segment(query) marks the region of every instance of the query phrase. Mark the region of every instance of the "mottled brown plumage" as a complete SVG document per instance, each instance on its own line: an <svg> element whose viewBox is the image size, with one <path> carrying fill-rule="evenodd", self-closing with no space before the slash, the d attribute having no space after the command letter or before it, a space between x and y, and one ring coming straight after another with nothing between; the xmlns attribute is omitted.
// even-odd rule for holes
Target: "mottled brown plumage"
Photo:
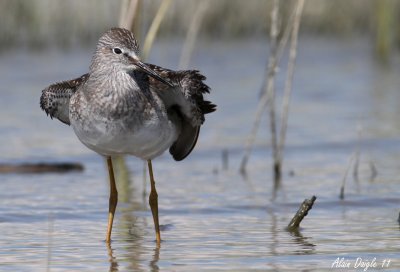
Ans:
<svg viewBox="0 0 400 272"><path fill-rule="evenodd" d="M88 78L90 74L85 74L78 78L72 80L56 83L51 85L42 91L42 94L40 98L40 105L41 109L45 111L48 116L49 114L51 118L55 117L65 124L70 125L69 114L69 103L71 98L75 93L78 87L85 82Z"/></svg>

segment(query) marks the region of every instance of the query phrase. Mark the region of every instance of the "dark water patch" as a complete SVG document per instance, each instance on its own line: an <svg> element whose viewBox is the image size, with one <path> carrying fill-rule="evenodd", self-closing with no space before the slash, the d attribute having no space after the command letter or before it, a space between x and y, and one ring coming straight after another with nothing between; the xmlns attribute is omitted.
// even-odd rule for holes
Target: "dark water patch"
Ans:
<svg viewBox="0 0 400 272"><path fill-rule="evenodd" d="M35 164L31 163L27 163L15 165L11 164L0 164L0 174L15 173L28 174L37 173L35 174L44 173L50 173L54 172L58 173L73 172L80 172L84 170L83 165L76 163L45 163L40 163Z"/></svg>

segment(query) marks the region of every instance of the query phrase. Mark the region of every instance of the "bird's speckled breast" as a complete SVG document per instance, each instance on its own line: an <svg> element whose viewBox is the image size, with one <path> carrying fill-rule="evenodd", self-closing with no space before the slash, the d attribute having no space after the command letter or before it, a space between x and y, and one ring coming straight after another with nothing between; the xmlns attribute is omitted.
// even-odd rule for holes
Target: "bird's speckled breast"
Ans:
<svg viewBox="0 0 400 272"><path fill-rule="evenodd" d="M136 156L145 160L152 159L160 155L172 145L176 140L178 136L178 128L169 118L162 101L157 95L146 95L145 91L143 92L132 91L125 94L119 92L86 93L86 88L85 91L80 90L71 98L70 107L70 117L71 125L80 141L86 146L96 152L102 155L109 156L127 154Z"/></svg>

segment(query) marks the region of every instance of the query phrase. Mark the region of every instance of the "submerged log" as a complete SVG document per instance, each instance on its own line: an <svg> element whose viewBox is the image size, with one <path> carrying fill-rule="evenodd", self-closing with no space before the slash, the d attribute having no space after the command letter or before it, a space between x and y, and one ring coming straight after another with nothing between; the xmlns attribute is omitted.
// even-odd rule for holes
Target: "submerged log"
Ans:
<svg viewBox="0 0 400 272"><path fill-rule="evenodd" d="M34 173L57 173L76 172L80 172L84 170L83 165L78 163L24 163L20 164L0 164L0 173L21 173L25 174Z"/></svg>

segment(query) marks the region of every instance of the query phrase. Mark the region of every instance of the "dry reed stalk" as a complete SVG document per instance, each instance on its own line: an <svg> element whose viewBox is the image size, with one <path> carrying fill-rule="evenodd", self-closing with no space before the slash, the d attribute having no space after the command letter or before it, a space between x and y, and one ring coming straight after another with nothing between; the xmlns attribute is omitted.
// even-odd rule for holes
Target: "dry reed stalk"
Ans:
<svg viewBox="0 0 400 272"><path fill-rule="evenodd" d="M181 70L187 69L196 41L197 36L200 29L201 23L207 10L209 6L210 0L204 0L200 1L194 14L187 32L179 63L178 68Z"/></svg>
<svg viewBox="0 0 400 272"><path fill-rule="evenodd" d="M118 25L122 28L125 22L126 12L126 10L128 6L128 0L121 0L120 9L119 17L119 21Z"/></svg>
<svg viewBox="0 0 400 272"><path fill-rule="evenodd" d="M222 169L224 170L228 170L229 164L229 151L227 149L223 149L222 152Z"/></svg>
<svg viewBox="0 0 400 272"><path fill-rule="evenodd" d="M153 20L145 39L143 47L142 55L143 59L147 59L149 54L155 38L162 21L171 3L171 0L163 0L160 6L154 19Z"/></svg>
<svg viewBox="0 0 400 272"><path fill-rule="evenodd" d="M119 22L119 26L123 28L130 29L132 28L133 23L136 16L139 2L139 0L130 0L128 4L126 0L124 0L121 4L120 18Z"/></svg>
<svg viewBox="0 0 400 272"><path fill-rule="evenodd" d="M240 172L245 175L247 163L249 159L259 126L261 120L262 114L265 110L268 103L268 97L265 91L265 81L261 90L261 97L257 106L255 117L255 120L253 124L252 130L246 142L245 147L245 153L242 159L241 163ZM279 63L282 56L290 35L293 24L294 12L290 18L289 23L288 23L281 39L278 46L277 50L277 54L276 63Z"/></svg>
<svg viewBox="0 0 400 272"><path fill-rule="evenodd" d="M355 160L353 170L353 178L356 180L358 180L359 175L360 155L361 157L360 150L362 148L360 148L362 137L362 128L360 124L357 129L357 140L355 154Z"/></svg>
<svg viewBox="0 0 400 272"><path fill-rule="evenodd" d="M276 120L275 101L275 96L276 92L275 87L275 76L278 68L277 55L278 28L279 20L279 0L274 0L274 4L272 12L272 22L270 35L271 39L271 47L270 51L271 53L268 70L267 79L266 89L267 103L269 111L270 122L271 140L272 152L274 164L273 163L274 179L275 183L280 177L277 178L277 174L280 173L277 163L278 159L277 132Z"/></svg>
<svg viewBox="0 0 400 272"><path fill-rule="evenodd" d="M252 130L247 139L245 145L245 152L241 162L240 171L244 176L246 173L246 169L247 165L254 143L257 133L261 121L262 113L263 113L268 102L268 96L266 95L262 95L260 100L257 106L255 119L253 125Z"/></svg>
<svg viewBox="0 0 400 272"><path fill-rule="evenodd" d="M264 82L263 87L264 91L259 102L257 106L255 121L253 125L252 131L246 142L245 153L242 159L240 170L243 175L246 171L246 167L255 139L261 119L261 116L264 110L267 105L271 105L269 113L271 124L270 122L272 136L271 141L272 141L272 145L276 144L276 129L274 104L275 89L274 91L275 76L277 68L277 42L278 34L279 4L279 0L274 0L273 7L271 11L270 46L270 57L268 63L268 67L266 73L266 82Z"/></svg>
<svg viewBox="0 0 400 272"><path fill-rule="evenodd" d="M283 151L285 143L287 128L291 95L295 64L296 60L297 52L298 34L299 30L301 17L304 5L305 0L299 0L296 7L295 11L292 31L291 36L291 42L289 55L287 76L285 82L282 106L282 121L280 134L280 138L278 148L278 159L277 163L279 166L279 177L283 160Z"/></svg>
<svg viewBox="0 0 400 272"><path fill-rule="evenodd" d="M343 176L342 183L340 190L340 193L339 198L343 200L344 198L345 187L348 174L348 173L353 162L355 157L355 155L354 153L350 156L349 161L347 167Z"/></svg>
<svg viewBox="0 0 400 272"><path fill-rule="evenodd" d="M270 38L271 42L270 51L270 56L266 76L266 80L263 85L261 97L257 107L255 120L250 134L246 142L245 149L245 153L242 159L240 171L243 175L246 172L246 168L260 123L262 114L267 106L269 106L269 110L271 137L271 144L273 151L273 161L274 179L275 185L280 182L281 174L281 167L283 155L284 142L286 137L286 133L292 83L294 70L294 66L297 53L297 47L298 33L302 11L304 6L304 0L299 0L293 12L290 17L279 43L277 38L278 34L279 14L279 0L275 0L271 14L271 25ZM285 84L284 98L282 108L282 122L280 134L280 142L277 141L277 131L275 107L275 76L278 69L278 65L285 49L288 40L291 36L291 46L288 67L288 72Z"/></svg>
<svg viewBox="0 0 400 272"><path fill-rule="evenodd" d="M384 64L389 64L390 56L392 52L393 42L394 37L396 33L393 29L396 29L395 25L396 19L396 1L390 0L381 0L374 2L375 6L373 9L375 13L375 53L380 61Z"/></svg>
<svg viewBox="0 0 400 272"><path fill-rule="evenodd" d="M372 159L369 162L370 172L371 170L370 180L373 181L376 177L378 174L378 172L376 167Z"/></svg>

